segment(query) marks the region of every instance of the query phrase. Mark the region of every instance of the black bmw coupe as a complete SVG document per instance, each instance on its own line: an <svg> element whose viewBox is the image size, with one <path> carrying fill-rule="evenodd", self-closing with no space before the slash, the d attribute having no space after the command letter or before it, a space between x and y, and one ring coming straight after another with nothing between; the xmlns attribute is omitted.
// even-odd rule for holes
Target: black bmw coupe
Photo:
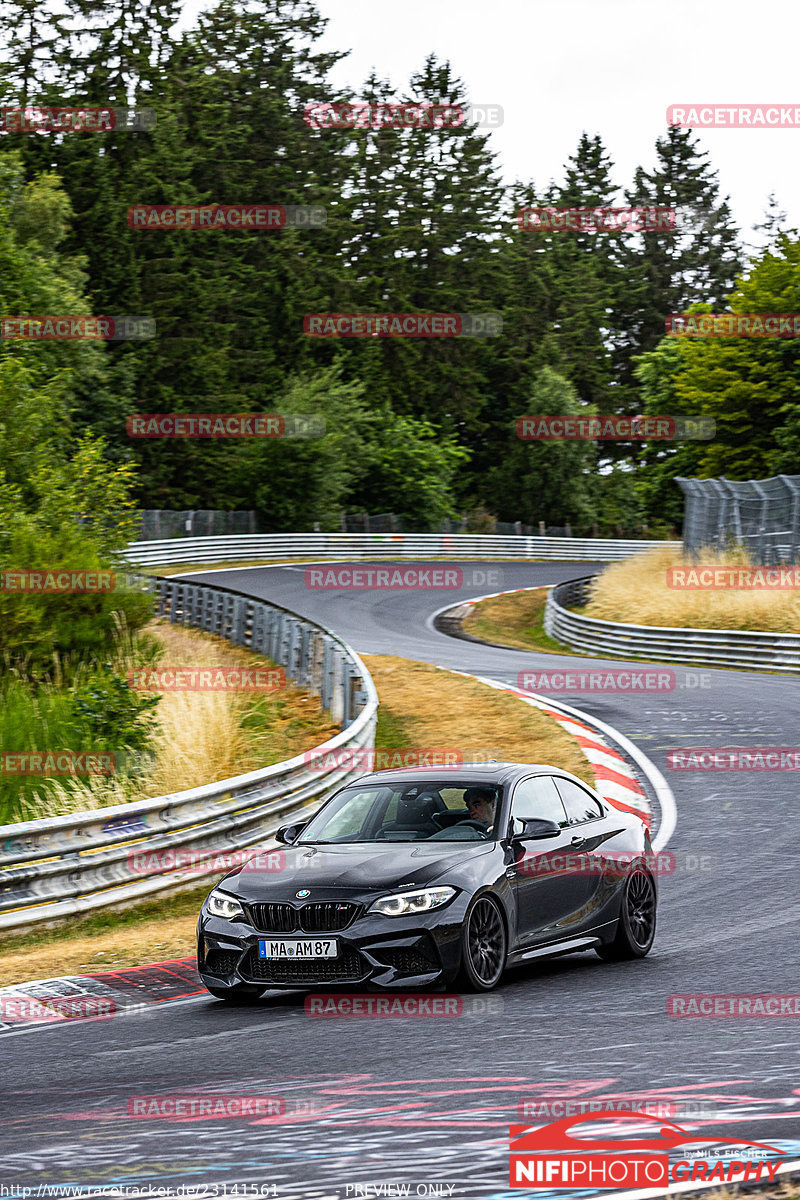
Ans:
<svg viewBox="0 0 800 1200"><path fill-rule="evenodd" d="M645 957L654 942L656 914L656 874L648 829L640 817L607 804L576 776L549 766L499 762L488 766L378 772L364 776L335 792L307 822L283 826L275 836L284 849L254 859L226 875L204 901L198 923L198 968L204 984L213 996L232 1001L251 999L267 989L309 989L359 985L362 989L420 989L432 986L487 991L497 986L506 967L591 948L607 961Z"/></svg>

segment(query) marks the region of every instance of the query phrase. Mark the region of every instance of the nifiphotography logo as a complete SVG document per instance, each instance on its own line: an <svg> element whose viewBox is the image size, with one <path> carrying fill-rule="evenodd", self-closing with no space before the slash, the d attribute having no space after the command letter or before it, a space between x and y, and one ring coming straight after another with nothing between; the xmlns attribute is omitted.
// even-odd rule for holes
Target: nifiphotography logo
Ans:
<svg viewBox="0 0 800 1200"><path fill-rule="evenodd" d="M510 1186L520 1188L573 1189L577 1186L595 1189L644 1188L667 1188L674 1184L691 1181L730 1183L773 1181L781 1162L754 1158L752 1151L737 1150L738 1159L722 1153L713 1158L695 1150L696 1144L704 1142L742 1147L756 1147L760 1151L780 1155L785 1152L764 1143L699 1134L685 1130L679 1125L643 1115L610 1109L590 1115L582 1114L539 1126L510 1125ZM606 1138L578 1137L572 1133L573 1126L598 1125ZM632 1137L607 1138L609 1123L621 1129L627 1125ZM669 1152L685 1146L693 1146L690 1154L670 1158ZM653 1131L651 1137L641 1136L649 1124Z"/></svg>

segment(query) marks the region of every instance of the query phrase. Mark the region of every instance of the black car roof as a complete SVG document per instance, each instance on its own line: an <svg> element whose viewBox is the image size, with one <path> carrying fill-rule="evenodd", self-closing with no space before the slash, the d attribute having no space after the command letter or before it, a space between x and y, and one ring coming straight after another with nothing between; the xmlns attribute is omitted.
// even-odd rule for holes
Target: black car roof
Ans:
<svg viewBox="0 0 800 1200"><path fill-rule="evenodd" d="M380 781L389 783L402 782L419 782L420 778L451 781L455 784L465 781L503 785L513 782L518 778L536 771L543 771L561 774L570 774L559 768L545 764L510 762L495 762L477 765L464 764L458 766L426 767L391 769L367 773L346 786L360 785L368 781Z"/></svg>

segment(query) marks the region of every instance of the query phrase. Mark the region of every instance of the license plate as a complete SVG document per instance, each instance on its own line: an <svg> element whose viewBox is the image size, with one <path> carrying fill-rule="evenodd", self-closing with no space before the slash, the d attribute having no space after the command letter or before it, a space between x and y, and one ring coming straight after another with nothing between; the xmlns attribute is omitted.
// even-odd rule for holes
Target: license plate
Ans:
<svg viewBox="0 0 800 1200"><path fill-rule="evenodd" d="M258 941L258 956L267 959L301 959L334 958L338 957L338 944L336 939L266 939Z"/></svg>

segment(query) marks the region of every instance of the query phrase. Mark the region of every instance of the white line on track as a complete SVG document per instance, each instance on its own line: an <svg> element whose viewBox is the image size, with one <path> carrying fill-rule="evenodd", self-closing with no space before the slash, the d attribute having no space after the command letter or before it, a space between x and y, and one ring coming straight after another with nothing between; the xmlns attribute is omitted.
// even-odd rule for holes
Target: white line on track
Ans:
<svg viewBox="0 0 800 1200"><path fill-rule="evenodd" d="M581 710L545 695L525 692L524 694L584 723L605 734L631 757L651 784L661 809L661 819L658 831L653 841L653 849L657 852L665 848L675 830L677 818L677 809L674 795L664 776L653 762L629 739L616 728ZM458 606L451 603L437 610L426 619L426 627L434 629L434 621L438 615ZM471 604L499 595L511 593L496 593L485 596L475 597L463 602ZM516 591L538 590L542 587L550 587L555 585L537 585ZM499 681L491 680L505 687L514 685L504 685ZM522 689L513 689L520 693Z"/></svg>
<svg viewBox="0 0 800 1200"><path fill-rule="evenodd" d="M16 1028L0 1031L0 1039L24 1035L33 1032L41 1033L45 1031L62 1030L67 1026L82 1025L89 1022L104 1024L110 1019L146 1017L148 1018L160 1009L171 1008L175 1006L208 1001L210 997L206 993L197 996L181 997L171 1000L158 1002L138 1008L132 1008L126 1012L124 1009L114 1014L113 1018L68 1018L52 1021L32 1021ZM53 982L47 980L27 982Z"/></svg>

